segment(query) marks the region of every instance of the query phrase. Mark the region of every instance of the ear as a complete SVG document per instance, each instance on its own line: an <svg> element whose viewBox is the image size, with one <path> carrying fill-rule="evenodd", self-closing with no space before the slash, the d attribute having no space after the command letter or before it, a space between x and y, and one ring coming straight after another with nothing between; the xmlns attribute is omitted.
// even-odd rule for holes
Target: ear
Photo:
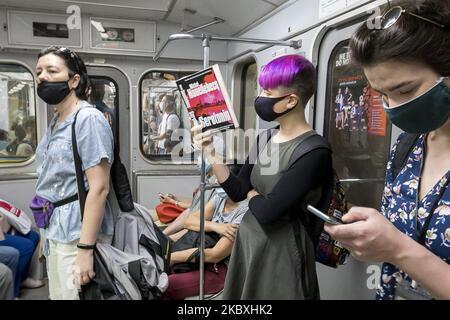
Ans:
<svg viewBox="0 0 450 320"><path fill-rule="evenodd" d="M76 89L78 86L80 82L81 78L79 74L75 74L69 81L69 87L72 89Z"/></svg>
<svg viewBox="0 0 450 320"><path fill-rule="evenodd" d="M301 103L301 101L300 97L296 94L291 94L289 97L287 105L287 108L290 109L294 108L296 106Z"/></svg>

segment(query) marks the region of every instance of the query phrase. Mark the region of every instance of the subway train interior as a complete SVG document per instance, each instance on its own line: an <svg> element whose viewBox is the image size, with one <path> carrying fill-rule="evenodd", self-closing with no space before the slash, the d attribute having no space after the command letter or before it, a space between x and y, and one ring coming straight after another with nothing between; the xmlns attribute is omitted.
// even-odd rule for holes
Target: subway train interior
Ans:
<svg viewBox="0 0 450 320"><path fill-rule="evenodd" d="M358 26L377 14L377 8L388 2L383 0L152 0L0 0L0 132L0 197L33 217L29 204L35 193L37 170L35 147L43 138L54 114L53 106L44 102L37 94L36 62L39 51L51 45L66 47L76 52L85 62L91 83L99 89L103 104L109 108L115 120L112 124L120 156L128 175L134 201L151 211L160 203L159 193L189 198L200 184L201 178L198 162L198 153L189 153L180 161L173 161L166 145L153 144L150 137L158 129L155 114L159 95L172 95L175 100L175 112L180 127L189 132L192 124L175 81L212 65L218 65L242 134L237 136L243 147L225 145L223 151L230 159L245 158L254 143L245 132L258 132L275 126L276 122L267 122L258 117L254 109L254 100L262 90L257 80L261 69L270 59L288 54L302 54L316 66L318 79L317 90L304 111L308 123L331 144L333 151L333 165L340 178L348 200L353 205L379 208L390 149L402 131L390 123L383 110L380 96L373 93L367 99L367 92L371 89L361 69L351 64L349 49L349 39ZM335 269L316 263L321 299L373 300L380 275L380 264L360 262L350 256L345 264ZM19 299L48 300L46 263L42 256L42 248L38 246L31 261L30 276L36 279L44 279L44 286L37 289L23 289ZM18 137L17 126L22 126L31 140L31 147L22 153L8 145ZM348 96L349 108L339 117L335 111L336 97L340 92ZM366 113L352 115L352 105L367 101ZM212 298L220 299L220 293Z"/></svg>

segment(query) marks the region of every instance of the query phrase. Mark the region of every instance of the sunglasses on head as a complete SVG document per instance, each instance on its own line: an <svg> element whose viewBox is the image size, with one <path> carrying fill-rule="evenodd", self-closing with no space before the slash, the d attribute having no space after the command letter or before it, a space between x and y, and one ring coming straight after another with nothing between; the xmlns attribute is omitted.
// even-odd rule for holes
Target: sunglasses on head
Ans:
<svg viewBox="0 0 450 320"><path fill-rule="evenodd" d="M395 6L391 8L386 12L382 15L380 20L381 22L380 26L376 29L380 30L384 30L389 28L399 21L399 20L403 14L407 14L421 20L432 24L447 31L450 31L450 27L436 21L411 12L407 11L400 6Z"/></svg>
<svg viewBox="0 0 450 320"><path fill-rule="evenodd" d="M77 69L78 72L80 69L78 61L79 57L78 56L75 52L68 48L64 47L59 47L57 50L57 52L59 52L63 54L71 60L74 64Z"/></svg>

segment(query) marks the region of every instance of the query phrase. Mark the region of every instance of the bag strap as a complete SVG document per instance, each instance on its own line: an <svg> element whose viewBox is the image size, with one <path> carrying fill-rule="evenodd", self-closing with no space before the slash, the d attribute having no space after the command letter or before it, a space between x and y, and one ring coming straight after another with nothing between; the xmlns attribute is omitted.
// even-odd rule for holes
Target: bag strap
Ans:
<svg viewBox="0 0 450 320"><path fill-rule="evenodd" d="M80 108L75 114L73 123L72 124L72 145L74 161L76 173L76 177L78 190L78 197L80 205L81 221L83 221L85 204L86 200L87 193L84 187L84 182L81 159L78 152L75 127L78 114L81 110Z"/></svg>
<svg viewBox="0 0 450 320"><path fill-rule="evenodd" d="M419 136L419 134L404 133L404 134L398 142L394 157L392 161L392 172L394 180L398 175L401 170L405 165L408 159L408 157L414 146Z"/></svg>
<svg viewBox="0 0 450 320"><path fill-rule="evenodd" d="M313 131L309 132L304 140L299 143L294 150L289 160L288 165L288 169L294 164L301 158L312 151L319 149L327 149L331 151L331 147L327 141L324 138Z"/></svg>

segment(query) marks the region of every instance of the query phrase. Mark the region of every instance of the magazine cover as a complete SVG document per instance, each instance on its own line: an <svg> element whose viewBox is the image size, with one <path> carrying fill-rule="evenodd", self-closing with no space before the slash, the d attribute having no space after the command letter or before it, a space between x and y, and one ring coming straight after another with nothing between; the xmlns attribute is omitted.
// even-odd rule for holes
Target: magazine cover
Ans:
<svg viewBox="0 0 450 320"><path fill-rule="evenodd" d="M209 130L216 132L222 131L228 129L234 129L239 127L237 120L218 65L217 64L203 70L188 76L179 79L176 82L185 103L187 107L189 116L195 124L203 126L202 132Z"/></svg>

